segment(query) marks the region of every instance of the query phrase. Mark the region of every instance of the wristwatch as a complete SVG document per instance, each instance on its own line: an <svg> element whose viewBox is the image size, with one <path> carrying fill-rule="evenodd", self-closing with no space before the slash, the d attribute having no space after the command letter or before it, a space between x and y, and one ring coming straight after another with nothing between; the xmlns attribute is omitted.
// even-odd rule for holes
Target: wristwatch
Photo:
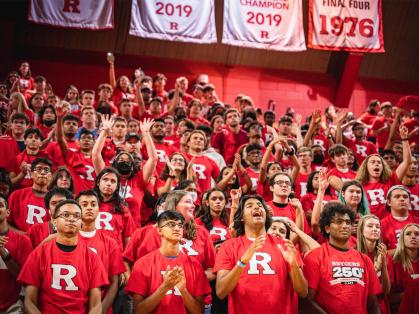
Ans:
<svg viewBox="0 0 419 314"><path fill-rule="evenodd" d="M245 268L247 264L242 262L240 259L238 260L236 265L241 268Z"/></svg>

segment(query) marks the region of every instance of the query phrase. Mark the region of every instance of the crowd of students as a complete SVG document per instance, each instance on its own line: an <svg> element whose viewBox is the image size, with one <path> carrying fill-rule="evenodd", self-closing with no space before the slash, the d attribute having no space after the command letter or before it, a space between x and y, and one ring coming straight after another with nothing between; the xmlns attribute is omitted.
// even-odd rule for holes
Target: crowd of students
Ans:
<svg viewBox="0 0 419 314"><path fill-rule="evenodd" d="M263 111L245 94L238 94L233 104L224 103L206 74L197 75L191 88L186 77L179 77L169 91L165 75L160 73L151 78L138 68L129 76L115 77L114 58L109 58L109 83L100 84L96 90L77 90L77 80L61 95L45 77L33 76L26 61L0 85L0 277L0 313L293 313L419 313L419 198L418 194L419 111L398 109L389 102L372 101L360 117L331 105L323 112L316 110L305 118L289 107L281 112Z"/></svg>

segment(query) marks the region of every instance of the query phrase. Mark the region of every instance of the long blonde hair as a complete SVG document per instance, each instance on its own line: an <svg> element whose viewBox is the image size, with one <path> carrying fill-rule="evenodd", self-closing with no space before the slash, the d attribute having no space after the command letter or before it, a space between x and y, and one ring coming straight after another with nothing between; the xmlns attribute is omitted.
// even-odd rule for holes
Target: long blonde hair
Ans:
<svg viewBox="0 0 419 314"><path fill-rule="evenodd" d="M379 158L381 162L383 167L382 172L380 176L380 182L384 183L388 181L393 173L387 164L381 156L377 154L372 154L367 157L362 163L357 172L356 180L360 181L363 185L369 182L370 178L367 165L370 158L373 157L377 157Z"/></svg>
<svg viewBox="0 0 419 314"><path fill-rule="evenodd" d="M396 250L394 254L393 260L396 262L400 262L401 263L404 270L409 272L410 273L414 272L413 271L413 267L412 262L408 255L406 251L404 240L404 236L407 228L411 226L415 226L418 230L419 228L419 224L414 223L410 223L406 225L405 225L401 231L400 234L398 241Z"/></svg>
<svg viewBox="0 0 419 314"><path fill-rule="evenodd" d="M380 220L377 216L370 214L361 217L358 222L357 233L357 250L362 253L367 254L369 253L367 247L366 243L366 239L363 233L365 225L367 220L372 219L374 219L378 221L380 225L380 236L378 240L376 242L374 249L374 263L376 263L378 255L378 246L381 242L382 241L381 234L381 224Z"/></svg>
<svg viewBox="0 0 419 314"><path fill-rule="evenodd" d="M23 112L29 108L27 104L26 100L23 94L19 92L15 92L10 95L10 98L14 98L18 99L19 103L17 108L17 112Z"/></svg>
<svg viewBox="0 0 419 314"><path fill-rule="evenodd" d="M177 211L176 208L178 204L184 196L188 195L189 193L185 191L181 190L177 190L170 192L167 197L165 203L165 210L170 210ZM185 233L186 239L191 240L192 240L196 239L197 235L197 227L193 219L192 219L185 224Z"/></svg>

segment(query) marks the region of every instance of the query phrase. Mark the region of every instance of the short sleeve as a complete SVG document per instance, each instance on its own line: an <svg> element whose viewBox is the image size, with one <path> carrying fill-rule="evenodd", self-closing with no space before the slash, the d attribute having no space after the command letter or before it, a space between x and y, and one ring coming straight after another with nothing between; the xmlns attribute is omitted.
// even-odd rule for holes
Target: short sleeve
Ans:
<svg viewBox="0 0 419 314"><path fill-rule="evenodd" d="M221 244L221 245L217 253L213 270L214 274L220 270L229 270L233 269L237 261L235 260L234 259L231 251L232 247L230 243L230 242L235 240L228 240Z"/></svg>
<svg viewBox="0 0 419 314"><path fill-rule="evenodd" d="M193 294L194 297L206 295L211 293L211 288L208 282L208 280L206 276L204 271L199 263L196 263L197 273L196 283L195 288Z"/></svg>
<svg viewBox="0 0 419 314"><path fill-rule="evenodd" d="M109 238L110 242L110 250L109 255L110 265L109 274L112 275L118 275L125 272L125 267L123 263L122 254L120 250L119 246L115 240L111 238Z"/></svg>
<svg viewBox="0 0 419 314"><path fill-rule="evenodd" d="M366 269L368 273L369 283L368 295L377 295L381 293L382 293L382 288L379 280L372 262L367 256L363 256L366 264Z"/></svg>
<svg viewBox="0 0 419 314"><path fill-rule="evenodd" d="M223 141L223 133L221 132L215 134L212 140L212 143L211 143L214 148L222 151Z"/></svg>
<svg viewBox="0 0 419 314"><path fill-rule="evenodd" d="M310 288L317 290L317 288L320 282L320 266L318 258L316 251L311 251L313 252L308 253L304 259L304 274Z"/></svg>
<svg viewBox="0 0 419 314"><path fill-rule="evenodd" d="M25 262L32 251L32 246L31 241L28 236L24 235L21 235L19 241L19 248L17 253L14 257L20 266L24 265Z"/></svg>
<svg viewBox="0 0 419 314"><path fill-rule="evenodd" d="M141 260L135 264L132 272L125 289L126 293L135 294L141 295L145 297L149 295L150 285L150 278L146 275L145 270L148 268L150 268Z"/></svg>
<svg viewBox="0 0 419 314"><path fill-rule="evenodd" d="M39 266L38 255L39 250L36 250L29 255L28 258L22 268L18 277L17 281L22 284L22 285L27 286L31 285L37 287L41 287L41 274Z"/></svg>
<svg viewBox="0 0 419 314"><path fill-rule="evenodd" d="M136 228L135 224L131 215L128 211L125 213L124 214L124 224L123 235L122 233L123 239L125 239L131 237Z"/></svg>
<svg viewBox="0 0 419 314"><path fill-rule="evenodd" d="M109 285L109 281L103 264L98 255L88 249L89 254L91 258L90 259L91 264L90 265L90 272L91 276L89 282L89 290L90 290L94 288L98 288Z"/></svg>

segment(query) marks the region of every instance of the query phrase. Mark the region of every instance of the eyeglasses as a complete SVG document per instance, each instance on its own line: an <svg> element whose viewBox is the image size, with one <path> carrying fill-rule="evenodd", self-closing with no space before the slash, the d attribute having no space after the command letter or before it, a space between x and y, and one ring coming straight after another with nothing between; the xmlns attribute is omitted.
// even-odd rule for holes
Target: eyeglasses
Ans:
<svg viewBox="0 0 419 314"><path fill-rule="evenodd" d="M38 173L50 173L51 171L52 170L48 167L36 167L32 170Z"/></svg>
<svg viewBox="0 0 419 314"><path fill-rule="evenodd" d="M64 219L66 220L70 220L71 216L72 218L73 216L74 220L80 220L81 218L81 214L77 213L76 214L72 214L67 212L65 212L59 215L57 215L57 219L59 217Z"/></svg>
<svg viewBox="0 0 419 314"><path fill-rule="evenodd" d="M274 184L276 184L280 186L284 185L284 184L289 187L291 186L291 182L289 181L277 180L279 181L275 181Z"/></svg>
<svg viewBox="0 0 419 314"><path fill-rule="evenodd" d="M161 226L160 228L169 227L170 229L174 229L176 227L180 228L178 229L183 229L184 225L183 223L167 222L169 223L165 223L167 224Z"/></svg>
<svg viewBox="0 0 419 314"><path fill-rule="evenodd" d="M344 223L348 225L352 225L353 224L351 220L349 219L332 219L331 222L334 223L338 225L342 225Z"/></svg>

